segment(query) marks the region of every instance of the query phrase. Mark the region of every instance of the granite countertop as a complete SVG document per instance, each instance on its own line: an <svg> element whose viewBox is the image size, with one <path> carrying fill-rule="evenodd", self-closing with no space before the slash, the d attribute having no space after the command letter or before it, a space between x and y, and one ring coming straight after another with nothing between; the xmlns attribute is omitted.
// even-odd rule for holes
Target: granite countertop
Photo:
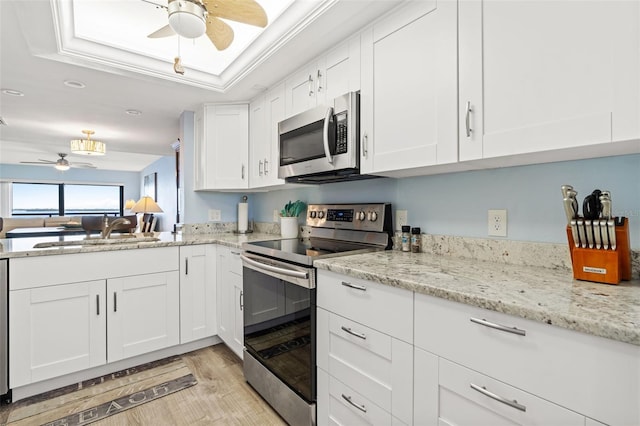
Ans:
<svg viewBox="0 0 640 426"><path fill-rule="evenodd" d="M113 244L84 246L76 245L59 247L39 248L33 248L36 243L55 241L78 241L84 239L82 235L58 237L35 237L4 239L0 239L0 258L12 258L95 252L121 250L202 244L212 243L236 248L240 248L243 242L279 239L281 235L265 233L238 234L232 233L190 234L173 234L169 232L153 233L160 241L148 242L130 242Z"/></svg>
<svg viewBox="0 0 640 426"><path fill-rule="evenodd" d="M318 268L412 291L565 328L640 346L640 280L624 281L618 285L600 284L574 280L570 270L563 268L548 268L507 264L421 253L405 253L397 251L386 251L366 254L317 260L313 264Z"/></svg>

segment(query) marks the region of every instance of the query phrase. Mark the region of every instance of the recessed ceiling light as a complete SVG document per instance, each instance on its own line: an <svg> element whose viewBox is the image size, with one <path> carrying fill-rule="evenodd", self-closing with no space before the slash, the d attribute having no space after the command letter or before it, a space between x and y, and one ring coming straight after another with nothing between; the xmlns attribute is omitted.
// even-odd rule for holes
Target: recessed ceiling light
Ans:
<svg viewBox="0 0 640 426"><path fill-rule="evenodd" d="M142 113L141 111L133 109L128 109L130 110L126 110L126 114L136 116L141 115Z"/></svg>
<svg viewBox="0 0 640 426"><path fill-rule="evenodd" d="M68 86L68 87L81 89L86 87L84 83L77 81L70 80L66 80L65 82L64 80L64 85Z"/></svg>
<svg viewBox="0 0 640 426"><path fill-rule="evenodd" d="M24 93L20 91L11 89L1 89L2 93L7 95L14 96L24 96Z"/></svg>

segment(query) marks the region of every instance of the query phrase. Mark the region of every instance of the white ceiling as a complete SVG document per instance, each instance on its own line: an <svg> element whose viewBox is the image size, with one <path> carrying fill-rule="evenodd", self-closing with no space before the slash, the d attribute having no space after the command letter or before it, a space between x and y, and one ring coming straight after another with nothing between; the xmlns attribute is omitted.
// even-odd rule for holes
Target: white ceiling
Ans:
<svg viewBox="0 0 640 426"><path fill-rule="evenodd" d="M206 102L228 102L249 100L337 42L361 28L401 0L257 0L267 11L270 23L265 31L242 33L249 26L229 22L234 28L236 38L229 51L218 52L205 36L193 41L175 36L163 39L149 39L145 36L166 24L166 11L141 0L0 0L0 88L22 91L25 95L20 97L0 93L0 115L7 125L0 127L0 163L10 164L41 159L55 160L58 152L68 152L69 140L82 137L82 129L95 130L93 138L107 143L107 156L89 159L100 169L139 171L163 155L173 155L171 145L178 138L180 114ZM184 77L174 73L172 63L179 49L185 71ZM87 86L82 89L68 87L63 83L69 80L82 82ZM275 3L291 6L282 12L272 9ZM70 155L69 161L87 161L86 157ZM125 114L130 108L143 113L137 116ZM152 0L159 4L166 4L166 0Z"/></svg>

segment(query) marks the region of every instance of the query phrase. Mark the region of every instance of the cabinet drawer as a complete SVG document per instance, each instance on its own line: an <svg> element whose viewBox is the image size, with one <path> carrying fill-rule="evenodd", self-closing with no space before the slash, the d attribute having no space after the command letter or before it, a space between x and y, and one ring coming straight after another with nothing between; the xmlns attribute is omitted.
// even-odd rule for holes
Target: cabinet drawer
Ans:
<svg viewBox="0 0 640 426"><path fill-rule="evenodd" d="M324 270L318 270L317 305L329 311L350 319L409 343L413 343L413 292L364 280L348 277Z"/></svg>
<svg viewBox="0 0 640 426"><path fill-rule="evenodd" d="M640 424L640 413L637 402L640 398L638 379L640 375L640 347L572 331L549 325L420 294L415 295L416 346L450 360L605 423L616 424ZM507 330L491 328L495 325L502 326ZM521 330L521 334L514 334L515 329Z"/></svg>
<svg viewBox="0 0 640 426"><path fill-rule="evenodd" d="M322 309L317 309L318 337L317 361L318 367L328 372L331 376L340 378L341 382L358 391L361 395L406 423L412 423L413 357L412 345Z"/></svg>
<svg viewBox="0 0 640 426"><path fill-rule="evenodd" d="M392 418L391 414L375 404L351 388L335 378L320 370L318 374L318 425L348 425L352 426L363 425L392 425Z"/></svg>
<svg viewBox="0 0 640 426"><path fill-rule="evenodd" d="M583 426L585 421L584 416L529 394L513 387L443 359L440 359L439 372L439 419L446 424L458 425L499 424L548 425Z"/></svg>

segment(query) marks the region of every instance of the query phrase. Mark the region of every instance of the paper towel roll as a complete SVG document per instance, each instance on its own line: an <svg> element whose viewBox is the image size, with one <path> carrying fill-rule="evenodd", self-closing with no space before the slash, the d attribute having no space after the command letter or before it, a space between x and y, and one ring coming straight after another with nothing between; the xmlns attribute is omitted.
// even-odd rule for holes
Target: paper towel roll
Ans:
<svg viewBox="0 0 640 426"><path fill-rule="evenodd" d="M248 227L248 203L238 203L238 232L242 233L247 231Z"/></svg>

